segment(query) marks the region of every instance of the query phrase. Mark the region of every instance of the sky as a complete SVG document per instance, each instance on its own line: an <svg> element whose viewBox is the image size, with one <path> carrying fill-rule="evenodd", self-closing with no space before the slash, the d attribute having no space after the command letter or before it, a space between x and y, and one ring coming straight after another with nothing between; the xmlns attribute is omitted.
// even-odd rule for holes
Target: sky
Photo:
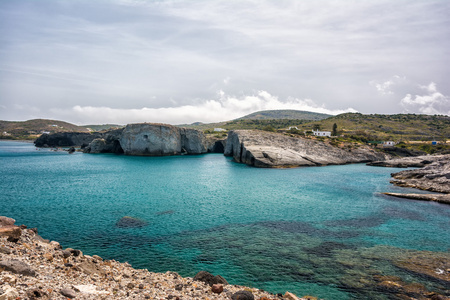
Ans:
<svg viewBox="0 0 450 300"><path fill-rule="evenodd" d="M406 113L450 115L450 1L446 0L257 0L158 0L0 0L0 119L14 121L42 118L67 121L78 125L89 124L155 122L174 124L205 123L231 120L259 110L280 109L293 109L332 114L351 112L386 114Z"/></svg>

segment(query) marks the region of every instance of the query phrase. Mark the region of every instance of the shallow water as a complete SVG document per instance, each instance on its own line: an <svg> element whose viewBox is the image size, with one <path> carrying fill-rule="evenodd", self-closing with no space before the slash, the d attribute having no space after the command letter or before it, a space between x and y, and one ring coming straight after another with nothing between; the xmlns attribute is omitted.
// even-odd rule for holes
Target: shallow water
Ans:
<svg viewBox="0 0 450 300"><path fill-rule="evenodd" d="M192 276L202 269L224 276L230 283L253 286L276 293L288 290L299 295L311 294L326 299L390 299L391 295L356 282L374 274L394 274L408 280L425 284L431 291L442 288L437 283L413 276L393 266L382 254L388 250L381 245L410 249L448 252L450 248L450 206L434 203L392 198L380 195L381 192L403 192L409 190L389 185L390 173L400 169L370 167L360 164L352 165L287 169L257 169L236 163L220 154L168 157L132 157L120 155L56 152L44 149L36 150L32 144L0 141L0 214L15 218L17 223L39 228L40 234L46 238L59 241L63 246L82 249L85 253L130 262L135 268L146 268L156 272L175 271L184 276ZM119 228L114 224L124 216L132 216L148 222L148 226L137 228Z"/></svg>

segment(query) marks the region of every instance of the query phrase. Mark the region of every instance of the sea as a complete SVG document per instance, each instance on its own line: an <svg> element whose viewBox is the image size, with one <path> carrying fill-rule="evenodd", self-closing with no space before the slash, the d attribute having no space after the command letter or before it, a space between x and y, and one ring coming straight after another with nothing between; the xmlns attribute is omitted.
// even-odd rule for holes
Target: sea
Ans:
<svg viewBox="0 0 450 300"><path fill-rule="evenodd" d="M323 299L394 299L388 290L380 289L373 281L375 275L397 276L407 283L420 283L431 291L442 291L442 284L400 268L392 263L406 251L450 252L450 206L432 202L416 201L385 196L383 192L421 192L390 185L390 174L403 169L372 167L361 164L283 169L266 169L249 167L221 154L213 154L160 157L144 157L107 154L86 154L35 148L31 142L0 141L0 215L14 218L16 223L38 228L41 237L59 242L64 247L81 249L83 253L130 263L134 268L145 268L153 272L173 271L190 278L202 270L224 277L229 283L262 289L276 294L289 291L299 296L310 295ZM141 227L120 227L117 221L126 216L142 221Z"/></svg>

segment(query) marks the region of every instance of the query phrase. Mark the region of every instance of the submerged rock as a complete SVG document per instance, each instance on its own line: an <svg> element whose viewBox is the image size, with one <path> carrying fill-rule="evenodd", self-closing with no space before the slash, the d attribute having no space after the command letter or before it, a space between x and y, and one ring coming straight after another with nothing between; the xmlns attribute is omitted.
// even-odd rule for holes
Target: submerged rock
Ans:
<svg viewBox="0 0 450 300"><path fill-rule="evenodd" d="M116 222L116 226L120 228L138 228L143 227L148 225L149 224L145 221L135 218L129 216L125 216Z"/></svg>

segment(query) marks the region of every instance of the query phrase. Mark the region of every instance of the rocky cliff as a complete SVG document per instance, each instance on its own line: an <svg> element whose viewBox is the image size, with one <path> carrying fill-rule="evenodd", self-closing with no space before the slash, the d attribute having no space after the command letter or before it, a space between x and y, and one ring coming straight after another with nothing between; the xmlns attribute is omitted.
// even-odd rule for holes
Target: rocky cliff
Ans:
<svg viewBox="0 0 450 300"><path fill-rule="evenodd" d="M319 141L289 136L281 134L252 130L236 130L230 132L227 139L224 154L233 157L235 161L257 167L287 167L310 166L330 165L365 162L388 159L387 155L373 150L367 147L361 147L356 149L346 150L336 147L327 144Z"/></svg>
<svg viewBox="0 0 450 300"><path fill-rule="evenodd" d="M62 147L79 146L86 145L92 142L94 139L103 137L101 133L94 133L72 132L59 132L61 133L48 134L44 134L37 138L34 143L36 147Z"/></svg>
<svg viewBox="0 0 450 300"><path fill-rule="evenodd" d="M94 140L85 148L85 153L123 153L127 155L158 156L189 154L201 154L207 152L207 143L204 134L198 130L192 129L181 128L165 124L139 123L141 124L128 124L125 128L106 133L103 137Z"/></svg>

